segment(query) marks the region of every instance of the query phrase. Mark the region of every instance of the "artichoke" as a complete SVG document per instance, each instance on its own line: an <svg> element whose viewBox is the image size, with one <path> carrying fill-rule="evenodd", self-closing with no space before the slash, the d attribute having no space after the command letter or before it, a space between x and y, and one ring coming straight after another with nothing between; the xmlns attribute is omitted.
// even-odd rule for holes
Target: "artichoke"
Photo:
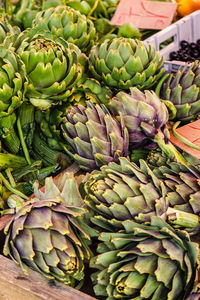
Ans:
<svg viewBox="0 0 200 300"><path fill-rule="evenodd" d="M36 183L35 186L35 198L28 201L21 207L17 204L18 210L11 220L5 228L6 238L4 248L4 255L9 255L22 269L26 273L31 268L41 273L46 277L52 279L56 279L69 285L74 286L76 280L81 281L84 277L84 262L90 258L90 252L87 245L90 237L82 227L83 221L82 217L85 215L86 211L83 207L83 201L80 195L74 178L72 173L65 173L56 186L51 177L45 179L45 193L40 192ZM7 200L12 204L14 199Z"/></svg>
<svg viewBox="0 0 200 300"><path fill-rule="evenodd" d="M172 162L168 165L164 165L160 167L149 165L143 160L140 160L140 168L134 163L125 158L120 158L120 165L112 162L105 166L101 167L100 171L95 170L87 176L84 184L85 196L85 203L93 213L92 222L97 225L100 230L104 229L107 231L114 231L122 229L122 221L127 220L133 220L139 223L149 223L153 216L160 216L174 226L179 228L183 228L194 234L199 231L199 213L200 209L199 200L199 184L200 174L198 170L193 167L190 168L183 165Z"/></svg>
<svg viewBox="0 0 200 300"><path fill-rule="evenodd" d="M117 233L102 233L99 238L102 242L98 247L99 255L92 259L91 266L99 270L93 274L94 289L96 296L105 296L107 300L122 299L144 299L181 300L185 298L191 290L194 283L197 271L198 259L198 244L191 242L186 232L182 231L176 231L159 217L152 217L151 226L140 225L132 221L127 221L123 222L124 230Z"/></svg>
<svg viewBox="0 0 200 300"><path fill-rule="evenodd" d="M142 146L146 143L150 141L154 143L156 142L161 149L171 158L182 163L187 163L184 159L174 146L170 143L169 139L170 135L166 125L168 121L168 112L166 107L160 100L153 91L145 91L145 93L142 92L135 87L130 89L131 93L130 95L124 92L120 92L114 97L109 101L108 106L112 113L119 119L123 115L125 124L129 132L130 140L130 144L137 147Z"/></svg>
<svg viewBox="0 0 200 300"><path fill-rule="evenodd" d="M119 157L128 155L128 150L129 140L127 128L123 125L123 119L121 119L119 123L112 117L104 106L96 105L90 102L87 102L87 107L80 104L76 106L69 107L66 111L66 116L63 122L62 128L63 130L63 135L66 140L71 146L74 152L72 153L66 149L67 153L72 156L82 169L89 171L100 167L112 161L118 161Z"/></svg>
<svg viewBox="0 0 200 300"><path fill-rule="evenodd" d="M65 42L64 40L54 41L52 35L47 33L43 33L33 34L37 31L31 30L27 30L22 33L13 45L26 67L27 75L30 83L29 83L26 96L33 105L41 109L47 109L53 105L58 104L63 101L66 101L68 97L72 94L76 85L83 78L87 59L85 55L81 53L81 52L77 46L73 44Z"/></svg>
<svg viewBox="0 0 200 300"><path fill-rule="evenodd" d="M147 89L154 85L157 82L164 72L163 63L163 57L150 45L147 47L142 41L119 37L120 38L107 39L101 44L94 45L90 52L89 59L90 66L89 67L92 74L97 80L105 82L109 86L119 90L119 89L126 90L134 86L138 87L140 89Z"/></svg>
<svg viewBox="0 0 200 300"><path fill-rule="evenodd" d="M71 8L66 6L59 6L55 8L50 8L44 11L38 12L34 21L33 24L38 28L52 32L55 36L65 38L63 39L78 46L83 52L87 52L93 44L95 37L96 30L92 21L88 19L83 15Z"/></svg>
<svg viewBox="0 0 200 300"><path fill-rule="evenodd" d="M166 74L160 81L157 86L156 91L157 95L161 98L168 108L170 113L170 119L173 120L184 121L188 121L195 118L200 112L200 65L199 61L196 61L189 66L187 65L184 67L180 67L176 74Z"/></svg>
<svg viewBox="0 0 200 300"><path fill-rule="evenodd" d="M14 126L16 119L15 112L17 108L21 106L24 100L24 96L26 92L28 83L26 75L25 66L21 59L12 51L0 45L0 138L6 146L8 151L15 154L19 152L20 143L18 138L15 132Z"/></svg>
<svg viewBox="0 0 200 300"><path fill-rule="evenodd" d="M24 101L24 93L26 92L27 84L27 80L26 75L25 66L21 59L12 51L0 45L0 118L8 116L14 112Z"/></svg>

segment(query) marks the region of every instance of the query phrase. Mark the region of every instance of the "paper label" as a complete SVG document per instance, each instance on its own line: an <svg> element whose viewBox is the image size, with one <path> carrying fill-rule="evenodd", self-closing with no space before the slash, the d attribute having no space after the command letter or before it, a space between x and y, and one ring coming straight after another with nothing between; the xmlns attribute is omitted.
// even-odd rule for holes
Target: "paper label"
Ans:
<svg viewBox="0 0 200 300"><path fill-rule="evenodd" d="M175 130L179 133L179 134L191 142L199 147L200 147L200 120L197 120L197 121L190 123ZM171 142L183 150L197 158L200 159L200 151L189 147L190 146L187 146L180 141L175 138L171 132L170 134L170 138Z"/></svg>
<svg viewBox="0 0 200 300"><path fill-rule="evenodd" d="M120 0L120 2L111 21L111 25L122 25L128 22L133 23L137 27L141 29L151 29L158 30L163 29L170 25L177 8L177 3L161 2L157 1L135 0Z"/></svg>

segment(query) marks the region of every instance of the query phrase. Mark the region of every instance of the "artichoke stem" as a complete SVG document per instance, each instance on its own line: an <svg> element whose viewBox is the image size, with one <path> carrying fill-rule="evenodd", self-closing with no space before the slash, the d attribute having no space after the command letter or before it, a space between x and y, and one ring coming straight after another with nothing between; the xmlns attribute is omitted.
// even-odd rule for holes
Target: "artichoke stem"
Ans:
<svg viewBox="0 0 200 300"><path fill-rule="evenodd" d="M92 8L88 14L87 18L88 17L90 17L97 7L97 6L99 2L99 0L96 0L93 7Z"/></svg>
<svg viewBox="0 0 200 300"><path fill-rule="evenodd" d="M4 143L8 151L12 153L13 154L17 154L19 151L20 146L20 142L18 136L17 137L16 133L14 129L11 129L8 134L4 135L3 133L2 137L3 143Z"/></svg>
<svg viewBox="0 0 200 300"><path fill-rule="evenodd" d="M26 200L30 199L26 196L26 195L12 187L8 181L3 175L4 174L0 173L0 179L3 183L7 189L16 195L17 195L22 198Z"/></svg>
<svg viewBox="0 0 200 300"><path fill-rule="evenodd" d="M157 131L159 132L155 135L154 140L167 156L171 159L179 163L181 163L187 165L188 165L188 163L181 154L176 148L169 140L167 144L166 142L165 144L164 135L161 131Z"/></svg>
<svg viewBox="0 0 200 300"><path fill-rule="evenodd" d="M169 207L166 214L167 214L167 219L169 223L180 226L181 227L189 228L193 228L197 226L198 226L199 222L199 216L179 210L174 209L170 207Z"/></svg>

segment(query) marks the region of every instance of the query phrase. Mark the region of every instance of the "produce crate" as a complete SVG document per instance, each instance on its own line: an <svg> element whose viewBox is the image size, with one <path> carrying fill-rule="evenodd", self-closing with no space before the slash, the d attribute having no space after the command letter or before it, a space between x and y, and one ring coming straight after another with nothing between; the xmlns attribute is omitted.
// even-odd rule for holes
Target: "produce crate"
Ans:
<svg viewBox="0 0 200 300"><path fill-rule="evenodd" d="M170 52L179 50L179 45L181 40L185 40L189 42L194 42L199 39L200 39L200 10L198 10L193 13L181 19L163 30L155 34L149 38L145 40L146 43L150 43L154 46L157 51L160 51L160 54L164 56L167 61L168 61ZM165 47L164 43L168 42L169 41Z"/></svg>

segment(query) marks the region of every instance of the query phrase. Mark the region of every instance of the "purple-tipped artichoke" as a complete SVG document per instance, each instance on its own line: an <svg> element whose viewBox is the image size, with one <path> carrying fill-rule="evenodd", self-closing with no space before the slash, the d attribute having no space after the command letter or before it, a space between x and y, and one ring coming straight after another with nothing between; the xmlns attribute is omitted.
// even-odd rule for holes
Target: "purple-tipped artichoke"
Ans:
<svg viewBox="0 0 200 300"><path fill-rule="evenodd" d="M135 87L134 88L130 88L131 94L128 94L124 92L120 92L113 98L109 101L108 105L111 112L115 115L117 119L121 118L121 114L123 116L125 125L129 132L130 140L130 144L137 147L145 145L146 142L156 142L163 151L171 158L182 163L186 163L186 162L181 155L174 146L170 143L169 138L169 132L166 125L168 121L168 112L166 106L164 105L153 91L145 91L145 93L142 92Z"/></svg>
<svg viewBox="0 0 200 300"><path fill-rule="evenodd" d="M159 217L152 217L151 226L146 226L130 221L122 222L124 229L117 233L102 233L99 238L103 243L99 244L98 251L100 254L91 260L91 266L99 270L93 274L94 291L97 296L105 296L107 300L121 299L134 299L143 300L147 299L158 300L183 300L191 290L193 286L197 272L199 248L197 243L191 242L188 235L185 231L176 231Z"/></svg>
<svg viewBox="0 0 200 300"><path fill-rule="evenodd" d="M127 128L124 126L122 117L118 122L112 117L104 106L102 106L88 102L86 107L82 105L73 106L66 110L66 117L63 126L63 134L68 143L70 144L74 152L73 154L67 150L65 151L71 155L81 168L88 171L96 169L113 161L118 162L120 156L127 156L128 152L129 140Z"/></svg>
<svg viewBox="0 0 200 300"><path fill-rule="evenodd" d="M85 200L86 204L92 212L92 222L97 226L99 230L114 231L122 229L122 222L126 220L133 220L139 223L150 223L152 216L160 216L175 227L185 229L192 234L199 232L199 218L200 206L199 202L200 192L200 175L199 171L174 162L172 162L168 165L157 167L151 169L152 165L148 165L144 160L140 160L140 167L125 158L120 158L120 163L110 163L106 166L101 167L100 171L95 170L85 178L84 188L86 193Z"/></svg>
<svg viewBox="0 0 200 300"><path fill-rule="evenodd" d="M40 192L36 184L35 189L35 194L36 198L30 200L24 203L5 228L6 238L4 248L4 255L9 255L22 269L26 274L29 268L39 272L46 277L50 279L56 279L69 285L74 286L76 280L81 281L84 277L84 262L90 260L90 252L87 246L90 237L88 234L88 226L84 227L83 217L87 211L83 207L83 201L80 195L74 178L72 173L65 173L56 186L51 178L46 178L45 183L45 193ZM12 198L7 201L14 201ZM85 229L87 227L87 234Z"/></svg>

